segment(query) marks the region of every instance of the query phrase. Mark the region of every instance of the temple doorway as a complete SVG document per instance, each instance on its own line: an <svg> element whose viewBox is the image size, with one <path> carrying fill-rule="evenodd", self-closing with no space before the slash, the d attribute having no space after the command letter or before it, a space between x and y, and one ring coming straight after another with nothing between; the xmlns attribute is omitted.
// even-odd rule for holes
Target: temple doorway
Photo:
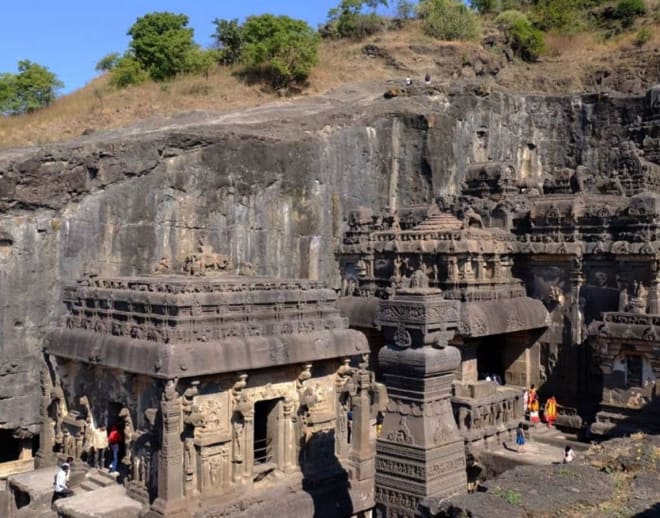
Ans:
<svg viewBox="0 0 660 518"><path fill-rule="evenodd" d="M493 380L496 375L499 380L505 380L505 371L503 361L503 357L504 341L501 336L494 336L489 338L479 345L477 351L477 369L479 379L485 379L488 377Z"/></svg>
<svg viewBox="0 0 660 518"><path fill-rule="evenodd" d="M281 398L274 399L255 402L254 423L254 439L253 446L255 466L271 464L271 463L278 464L278 451L276 447L278 434L278 425L280 420Z"/></svg>

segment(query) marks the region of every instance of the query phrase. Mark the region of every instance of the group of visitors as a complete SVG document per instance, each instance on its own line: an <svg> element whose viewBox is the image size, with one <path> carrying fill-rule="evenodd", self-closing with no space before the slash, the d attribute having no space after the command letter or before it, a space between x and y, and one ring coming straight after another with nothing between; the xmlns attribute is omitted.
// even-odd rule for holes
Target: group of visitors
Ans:
<svg viewBox="0 0 660 518"><path fill-rule="evenodd" d="M112 425L108 434L104 426L97 428L92 428L91 433L92 433L91 442L93 450L90 454L89 459L91 465L102 470L105 466L107 449L110 448L112 459L109 466L109 472L112 474L118 474L119 452L120 445L123 440L122 435L117 426ZM54 481L54 487L52 503L61 498L73 496L74 492L69 486L71 466L74 460L73 457L67 457L65 462L60 465L56 473Z"/></svg>
<svg viewBox="0 0 660 518"><path fill-rule="evenodd" d="M523 402L526 412L528 412L530 422L535 425L541 422L540 413L540 403L538 394L535 386L533 383L529 390L525 390L523 397ZM558 407L559 407L555 396L551 396L546 400L543 411L543 417L548 427L552 428L557 418Z"/></svg>
<svg viewBox="0 0 660 518"><path fill-rule="evenodd" d="M523 402L526 410L529 414L529 421L535 425L540 422L539 411L540 406L538 393L534 383L530 388L523 393ZM543 417L549 429L552 428L557 418L557 410L559 406L554 395L546 399L543 412ZM516 443L518 452L524 452L526 439L525 436L525 425L521 422L518 426L516 432ZM564 464L573 462L575 458L575 453L571 447L567 445L565 448L562 461Z"/></svg>

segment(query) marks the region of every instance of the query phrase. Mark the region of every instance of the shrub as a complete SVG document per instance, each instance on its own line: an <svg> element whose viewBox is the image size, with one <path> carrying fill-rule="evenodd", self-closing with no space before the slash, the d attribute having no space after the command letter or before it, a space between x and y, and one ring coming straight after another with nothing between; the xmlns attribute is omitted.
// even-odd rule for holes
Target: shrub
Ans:
<svg viewBox="0 0 660 518"><path fill-rule="evenodd" d="M110 53L105 56L96 64L95 69L100 72L110 71L115 67L120 58L120 54L116 53Z"/></svg>
<svg viewBox="0 0 660 518"><path fill-rule="evenodd" d="M387 0L342 0L339 5L328 12L328 21L324 31L324 36L360 39L373 34L382 30L385 26L384 20L376 14L376 10L379 5L383 5L387 8ZM364 14L365 8L372 8L372 13Z"/></svg>
<svg viewBox="0 0 660 518"><path fill-rule="evenodd" d="M470 5L480 13L494 12L498 9L499 0L470 0Z"/></svg>
<svg viewBox="0 0 660 518"><path fill-rule="evenodd" d="M470 9L458 0L424 0L419 4L418 12L422 22L423 31L428 35L438 39L449 40L473 40L478 38L481 33L480 23L474 11Z"/></svg>
<svg viewBox="0 0 660 518"><path fill-rule="evenodd" d="M645 5L643 0L620 0L617 5L614 12L614 18L620 20L624 27L629 27L633 24L636 17L639 16L644 15L646 11Z"/></svg>
<svg viewBox="0 0 660 518"><path fill-rule="evenodd" d="M228 20L216 18L213 22L216 26L216 30L213 37L219 50L218 61L225 65L231 65L239 62L240 60L243 40L242 35L242 29L238 22L238 19Z"/></svg>
<svg viewBox="0 0 660 518"><path fill-rule="evenodd" d="M218 59L216 50L205 50L198 47L194 47L186 54L185 58L184 71L187 73L202 74L207 76L210 71L217 62Z"/></svg>
<svg viewBox="0 0 660 518"><path fill-rule="evenodd" d="M148 72L152 79L159 81L170 78L179 73L184 72L189 53L195 46L193 39L193 30L187 27L188 19L186 15L167 12L154 12L141 17L132 25L127 34L131 37L130 47L135 60Z"/></svg>
<svg viewBox="0 0 660 518"><path fill-rule="evenodd" d="M502 13L497 17L496 22L500 28L504 31L514 52L522 59L526 61L535 61L545 49L545 42L543 33L532 25L524 14L519 11L510 10Z"/></svg>
<svg viewBox="0 0 660 518"><path fill-rule="evenodd" d="M318 59L318 37L314 30L304 21L293 19L287 16L276 16L268 14L257 16L249 16L242 27L243 47L242 57L248 73L269 81L274 88L289 87L292 83L305 81Z"/></svg>
<svg viewBox="0 0 660 518"><path fill-rule="evenodd" d="M583 6L581 0L539 0L533 7L531 15L532 20L537 28L546 31L553 29L563 34L574 34L585 29L585 25L583 21Z"/></svg>
<svg viewBox="0 0 660 518"><path fill-rule="evenodd" d="M653 33L648 27L642 27L637 33L635 37L634 42L636 46L641 47L648 42L651 38Z"/></svg>
<svg viewBox="0 0 660 518"><path fill-rule="evenodd" d="M119 59L113 69L111 70L109 84L115 87L121 88L142 83L147 79L148 74L142 67L135 57L130 54L126 54Z"/></svg>

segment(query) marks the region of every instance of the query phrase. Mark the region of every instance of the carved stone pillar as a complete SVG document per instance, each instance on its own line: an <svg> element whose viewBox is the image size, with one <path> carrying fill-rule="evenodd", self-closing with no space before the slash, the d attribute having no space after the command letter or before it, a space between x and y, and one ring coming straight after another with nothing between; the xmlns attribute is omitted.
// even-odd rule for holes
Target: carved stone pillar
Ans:
<svg viewBox="0 0 660 518"><path fill-rule="evenodd" d="M176 389L177 380L168 380L162 396L161 404L162 420L162 431L161 446L158 470L158 494L150 511L150 516L165 516L173 514L185 504L183 500L184 490L183 445L181 438L182 409L180 397Z"/></svg>
<svg viewBox="0 0 660 518"><path fill-rule="evenodd" d="M368 362L368 355L364 355L363 362L355 374L354 382L358 391L352 399L352 429L349 458L356 480L365 480L373 477L375 469L375 452L374 445L370 438L371 430L370 423L371 397L370 392L372 388L371 373L367 370Z"/></svg>
<svg viewBox="0 0 660 518"><path fill-rule="evenodd" d="M648 313L651 314L656 314L656 315L660 313L660 306L658 294L659 278L660 272L658 266L658 261L652 261L650 269L650 279L648 295Z"/></svg>
<svg viewBox="0 0 660 518"><path fill-rule="evenodd" d="M252 476L254 464L254 409L252 408L244 412L244 421L243 440L245 455L244 453L243 471L242 475L244 480L250 481L252 480Z"/></svg>
<svg viewBox="0 0 660 518"><path fill-rule="evenodd" d="M387 388L389 400L381 434L377 441L376 486L376 503L383 515L411 518L426 517L436 501L467 491L466 463L464 445L454 420L451 405L451 387L455 372L461 361L459 349L447 345L447 341L453 336L459 313L459 302L444 300L439 290L410 290L382 303L377 322L382 326L386 342L379 355L379 361Z"/></svg>
<svg viewBox="0 0 660 518"><path fill-rule="evenodd" d="M573 266L570 277L571 301L570 314L571 324L571 338L574 345L581 344L587 337L582 335L585 325L584 316L582 306L580 302L581 290L584 284L584 277L582 269L582 261L581 257L576 257Z"/></svg>
<svg viewBox="0 0 660 518"><path fill-rule="evenodd" d="M48 410L52 401L51 394L52 384L48 368L44 365L41 370L40 375L41 389L40 414L41 422L39 442L39 449L37 453L36 467L42 467L55 463L55 457L53 453L54 441L54 423L49 414Z"/></svg>
<svg viewBox="0 0 660 518"><path fill-rule="evenodd" d="M294 470L297 464L297 451L294 426L295 413L294 412L294 402L289 399L285 399L282 404L282 424L281 435L282 439L281 444L282 459L280 465L280 469L286 473Z"/></svg>

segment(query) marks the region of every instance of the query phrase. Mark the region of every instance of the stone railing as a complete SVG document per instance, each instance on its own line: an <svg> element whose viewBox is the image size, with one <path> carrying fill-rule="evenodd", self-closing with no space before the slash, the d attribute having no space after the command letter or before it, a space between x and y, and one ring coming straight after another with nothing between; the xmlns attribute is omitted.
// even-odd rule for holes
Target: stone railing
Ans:
<svg viewBox="0 0 660 518"><path fill-rule="evenodd" d="M524 419L523 396L523 389L519 387L506 387L499 387L491 394L480 398L462 397L456 396L452 397L452 405L454 414L460 433L466 442L473 442L506 432L517 427L518 423Z"/></svg>

